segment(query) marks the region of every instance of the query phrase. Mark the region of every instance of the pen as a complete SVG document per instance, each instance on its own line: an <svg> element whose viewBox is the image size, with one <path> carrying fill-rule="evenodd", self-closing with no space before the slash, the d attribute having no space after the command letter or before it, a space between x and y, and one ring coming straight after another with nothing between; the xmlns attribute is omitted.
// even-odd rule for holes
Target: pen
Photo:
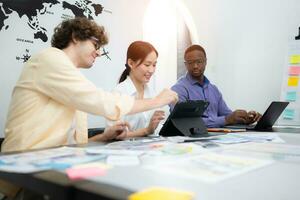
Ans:
<svg viewBox="0 0 300 200"><path fill-rule="evenodd" d="M229 129L225 129L213 128L207 128L207 131L210 132L223 132L228 133L233 131Z"/></svg>
<svg viewBox="0 0 300 200"><path fill-rule="evenodd" d="M202 141L206 142L204 141L210 141L211 139L200 138L196 138L194 139L186 139L182 141L182 143L193 142Z"/></svg>
<svg viewBox="0 0 300 200"><path fill-rule="evenodd" d="M239 132L244 132L247 130L245 129L230 129L216 128L207 128L207 131L210 132L220 132L224 133Z"/></svg>

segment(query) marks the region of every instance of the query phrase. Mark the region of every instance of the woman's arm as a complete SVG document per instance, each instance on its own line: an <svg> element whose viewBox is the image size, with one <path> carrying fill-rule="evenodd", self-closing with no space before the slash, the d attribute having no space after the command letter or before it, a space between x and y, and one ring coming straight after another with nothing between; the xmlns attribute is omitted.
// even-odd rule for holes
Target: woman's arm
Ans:
<svg viewBox="0 0 300 200"><path fill-rule="evenodd" d="M154 112L147 127L138 129L134 131L130 131L127 133L127 137L141 137L149 135L154 133L154 132L158 125L161 120L164 120L165 116L165 112L161 110L158 110Z"/></svg>

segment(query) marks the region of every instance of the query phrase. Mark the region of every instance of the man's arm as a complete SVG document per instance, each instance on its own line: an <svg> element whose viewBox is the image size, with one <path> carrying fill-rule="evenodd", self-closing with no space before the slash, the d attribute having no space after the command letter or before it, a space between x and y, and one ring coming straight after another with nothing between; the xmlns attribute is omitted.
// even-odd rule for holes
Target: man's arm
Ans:
<svg viewBox="0 0 300 200"><path fill-rule="evenodd" d="M203 116L202 118L204 122L207 127L219 127L224 126L225 122L225 116L214 117L210 116ZM189 97L188 90L184 87L185 86L180 84L176 84L172 87L172 91L173 90L178 93L179 100L180 102L190 100ZM173 106L170 106L171 110L173 109Z"/></svg>
<svg viewBox="0 0 300 200"><path fill-rule="evenodd" d="M170 88L172 89L172 90L177 93L178 97L178 101L181 102L183 102L189 100L188 97L188 93L187 89L182 85L176 84ZM170 110L174 110L173 109L175 105L176 104L169 104Z"/></svg>
<svg viewBox="0 0 300 200"><path fill-rule="evenodd" d="M225 116L214 117L210 116L211 117L202 117L203 120L206 126L206 127L210 128L214 128L223 127L225 124Z"/></svg>
<svg viewBox="0 0 300 200"><path fill-rule="evenodd" d="M93 114L104 116L111 119L117 119L131 110L135 100L129 96L106 92L101 89L96 87L93 83L86 79L84 75L73 65L66 55L59 50L52 48L54 49L49 49L44 52L37 58L30 61L33 70L34 82L36 90L44 95L49 97L49 100L53 100L66 106L74 109Z"/></svg>
<svg viewBox="0 0 300 200"><path fill-rule="evenodd" d="M221 93L218 90L218 96L219 94L218 100L219 98L218 103L218 116L226 116L232 113L232 111L227 105L223 98Z"/></svg>
<svg viewBox="0 0 300 200"><path fill-rule="evenodd" d="M126 114L131 114L148 110L163 106L169 103L177 101L177 94L174 92L167 89L163 90L158 96L153 99L137 100L136 102L133 97L126 95L122 95L119 93L109 93L97 87L83 76L78 69L74 67L70 61L64 55L56 51L51 51L48 53L41 56L38 60L39 67L36 68L35 85L37 90L54 100L69 107L89 113L103 116L111 120L117 120L122 116Z"/></svg>
<svg viewBox="0 0 300 200"><path fill-rule="evenodd" d="M177 93L169 89L164 89L164 90L154 98L150 99L141 99L135 100L134 104L132 108L128 114L132 114L145 111L148 110L150 110L161 107L168 104L175 104L178 100L178 98Z"/></svg>

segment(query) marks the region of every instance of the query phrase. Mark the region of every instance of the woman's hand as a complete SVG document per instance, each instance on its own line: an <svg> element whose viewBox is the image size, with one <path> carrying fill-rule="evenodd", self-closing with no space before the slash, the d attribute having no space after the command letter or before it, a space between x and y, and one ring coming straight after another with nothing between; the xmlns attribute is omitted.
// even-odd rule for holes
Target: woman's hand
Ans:
<svg viewBox="0 0 300 200"><path fill-rule="evenodd" d="M165 117L165 112L160 110L158 110L154 112L151 118L148 126L146 130L146 135L152 134L154 132L158 125L160 121L164 119Z"/></svg>

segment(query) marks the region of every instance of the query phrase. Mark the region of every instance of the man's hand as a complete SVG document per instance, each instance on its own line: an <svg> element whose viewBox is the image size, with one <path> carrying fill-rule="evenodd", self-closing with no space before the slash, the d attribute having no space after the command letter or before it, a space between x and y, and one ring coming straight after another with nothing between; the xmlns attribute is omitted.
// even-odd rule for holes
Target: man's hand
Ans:
<svg viewBox="0 0 300 200"><path fill-rule="evenodd" d="M245 124L247 123L248 113L244 110L236 110L229 115L225 117L225 125L236 124Z"/></svg>
<svg viewBox="0 0 300 200"><path fill-rule="evenodd" d="M247 119L246 124L251 124L258 121L261 117L261 114L255 111L249 111L247 114Z"/></svg>
<svg viewBox="0 0 300 200"><path fill-rule="evenodd" d="M166 105L168 104L172 104L170 103L175 104L178 100L178 94L175 92L169 89L165 89L161 91L155 98L155 99L161 107L162 106Z"/></svg>
<svg viewBox="0 0 300 200"><path fill-rule="evenodd" d="M101 134L99 134L89 139L93 141L97 141L106 142L115 139L121 139L119 140L126 138L127 134L127 133L129 126L128 122L116 122L114 125L106 127L103 133Z"/></svg>

